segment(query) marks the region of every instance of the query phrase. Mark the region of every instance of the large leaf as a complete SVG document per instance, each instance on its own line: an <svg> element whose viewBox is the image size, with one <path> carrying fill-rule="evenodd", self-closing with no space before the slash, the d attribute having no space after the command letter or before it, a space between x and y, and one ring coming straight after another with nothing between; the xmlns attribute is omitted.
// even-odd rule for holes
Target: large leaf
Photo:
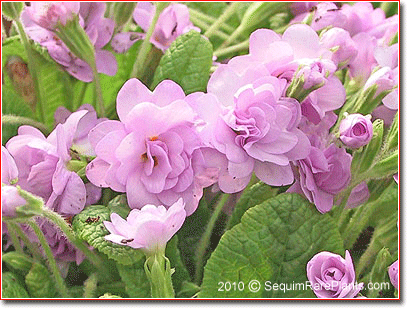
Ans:
<svg viewBox="0 0 410 310"><path fill-rule="evenodd" d="M257 205L268 199L273 197L276 193L277 190L266 184L262 182L258 182L245 190L241 196L234 209L229 221L227 225L227 229L231 229L234 226L240 222L242 216L248 209Z"/></svg>
<svg viewBox="0 0 410 310"><path fill-rule="evenodd" d="M51 276L47 268L41 264L35 263L25 278L26 285L31 297L38 298L51 298L55 296L56 292L55 288L55 284L51 277Z"/></svg>
<svg viewBox="0 0 410 310"><path fill-rule="evenodd" d="M109 234L108 230L104 227L103 221L110 221L110 216L111 212L107 207L98 205L86 207L83 211L74 217L72 225L73 229L80 238L88 242L88 243L99 251L105 254L110 258L124 265L131 265L141 260L143 256L142 252L127 246L124 246L113 243L104 239L104 236Z"/></svg>
<svg viewBox="0 0 410 310"><path fill-rule="evenodd" d="M166 79L172 80L179 84L184 90L187 95L197 91L205 91L209 77L210 69L212 62L213 49L211 43L197 32L193 30L180 36L174 41L161 59L160 63L155 72L152 88L156 87L160 82Z"/></svg>
<svg viewBox="0 0 410 310"><path fill-rule="evenodd" d="M29 298L29 296L27 292L18 280L18 279L13 273L9 272L3 272L2 275L2 295L1 293L2 298Z"/></svg>
<svg viewBox="0 0 410 310"><path fill-rule="evenodd" d="M269 290L265 290L265 284L274 285L298 283L306 284L306 264L317 252L328 251L343 255L342 240L335 224L330 216L326 214L320 214L313 205L299 195L286 193L270 199L255 207L248 210L241 219L241 223L235 226L223 235L218 246L210 258L205 268L204 276L199 297L209 298L214 297L221 298L225 297L242 298L273 297L315 297L309 287L304 290L297 290L297 285L292 291ZM256 290L257 286L256 280L260 283L260 289L253 293L247 285ZM225 286L229 281L230 285Z"/></svg>

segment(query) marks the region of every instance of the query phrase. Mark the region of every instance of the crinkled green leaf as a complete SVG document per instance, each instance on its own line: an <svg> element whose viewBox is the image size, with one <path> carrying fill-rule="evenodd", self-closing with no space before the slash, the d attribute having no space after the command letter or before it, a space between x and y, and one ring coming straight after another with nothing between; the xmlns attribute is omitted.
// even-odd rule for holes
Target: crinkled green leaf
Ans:
<svg viewBox="0 0 410 310"><path fill-rule="evenodd" d="M227 229L230 229L237 224L240 223L241 218L246 211L250 208L255 206L270 198L271 198L275 195L277 190L266 184L262 182L259 182L246 189L245 190L236 204L227 226Z"/></svg>
<svg viewBox="0 0 410 310"><path fill-rule="evenodd" d="M140 251L127 246L124 246L113 243L104 239L104 236L109 234L108 230L104 227L103 221L110 221L110 211L107 207L99 205L87 206L83 211L74 217L72 225L73 229L81 239L85 240L89 244L112 259L124 265L131 265L141 260L144 254Z"/></svg>
<svg viewBox="0 0 410 310"><path fill-rule="evenodd" d="M149 281L145 274L144 265L144 260L139 260L141 261L131 266L125 266L121 264L117 265L119 273L123 282L125 283L125 289L130 298L151 298L151 290Z"/></svg>
<svg viewBox="0 0 410 310"><path fill-rule="evenodd" d="M197 91L205 91L209 77L210 69L212 63L213 49L211 44L207 39L197 32L193 30L178 37L171 45L162 58L155 72L152 88L154 88L162 81L166 79L172 80L179 84L184 90L187 95Z"/></svg>
<svg viewBox="0 0 410 310"><path fill-rule="evenodd" d="M270 199L255 207L249 209L242 218L241 222L225 233L222 237L219 244L205 266L204 276L199 297L207 298L212 297L254 298L261 297L315 297L310 289L287 291L285 295L280 291L265 290L265 284L296 283L306 283L306 264L317 252L328 251L340 254L344 252L341 238L337 228L331 217L326 214L321 214L305 199L297 194L286 193ZM244 290L234 289L232 285L229 291L224 288L220 291L221 283L235 283L244 282ZM248 285L253 280L259 281L261 288L256 292L250 292Z"/></svg>
<svg viewBox="0 0 410 310"><path fill-rule="evenodd" d="M13 273L9 272L3 272L2 275L2 295L1 293L2 298L29 298L29 296L27 292L23 286L21 284L18 279Z"/></svg>
<svg viewBox="0 0 410 310"><path fill-rule="evenodd" d="M25 278L26 285L31 297L38 298L51 298L56 295L55 284L48 270L43 264L35 263Z"/></svg>

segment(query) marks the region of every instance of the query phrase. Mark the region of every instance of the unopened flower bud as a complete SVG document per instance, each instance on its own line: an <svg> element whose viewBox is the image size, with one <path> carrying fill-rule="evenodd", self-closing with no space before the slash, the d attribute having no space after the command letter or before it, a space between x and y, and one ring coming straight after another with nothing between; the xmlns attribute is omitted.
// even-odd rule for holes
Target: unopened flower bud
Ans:
<svg viewBox="0 0 410 310"><path fill-rule="evenodd" d="M371 115L364 116L360 114L351 114L341 121L340 128L340 140L347 146L354 149L368 144L373 136L373 126L371 122Z"/></svg>

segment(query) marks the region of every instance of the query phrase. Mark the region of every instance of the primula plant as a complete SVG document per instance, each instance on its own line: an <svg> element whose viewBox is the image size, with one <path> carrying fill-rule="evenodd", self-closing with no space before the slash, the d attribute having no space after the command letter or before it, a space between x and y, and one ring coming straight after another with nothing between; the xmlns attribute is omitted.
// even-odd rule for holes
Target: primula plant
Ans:
<svg viewBox="0 0 410 310"><path fill-rule="evenodd" d="M294 2L2 2L2 299L39 298L175 298L194 299L217 298L321 298L330 299L399 298L399 116L399 23L397 2Z"/></svg>

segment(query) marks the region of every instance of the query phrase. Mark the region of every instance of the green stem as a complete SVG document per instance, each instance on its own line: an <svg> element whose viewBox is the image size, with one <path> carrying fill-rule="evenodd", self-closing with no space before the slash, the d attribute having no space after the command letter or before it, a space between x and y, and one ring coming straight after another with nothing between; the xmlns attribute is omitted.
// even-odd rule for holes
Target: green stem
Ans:
<svg viewBox="0 0 410 310"><path fill-rule="evenodd" d="M171 276L173 272L171 268L169 259L162 253L156 253L151 256L147 256L147 258L144 265L144 269L149 280L151 288L151 294L152 298L175 298L175 293L173 287Z"/></svg>
<svg viewBox="0 0 410 310"><path fill-rule="evenodd" d="M20 20L16 18L15 22L19 33L26 51L28 59L28 67L33 80L36 93L37 103L36 101L36 106L39 106L39 117L41 122L44 123L45 121L45 109L42 98L43 98L43 94L39 84L38 73L35 66L33 55L33 51L31 47L27 36L25 32L22 24Z"/></svg>
<svg viewBox="0 0 410 310"><path fill-rule="evenodd" d="M235 45L220 49L216 50L214 53L214 55L218 57L218 58L225 55L240 51L245 50L249 48L249 40L246 40L246 41L239 43Z"/></svg>
<svg viewBox="0 0 410 310"><path fill-rule="evenodd" d="M131 73L131 78L136 77L134 78L142 79L142 74L146 59L150 50L151 46L150 40L153 33L160 14L167 4L168 3L158 2L157 1L156 6L155 14L151 22L151 24L147 32L139 51L136 62L134 64L133 69Z"/></svg>
<svg viewBox="0 0 410 310"><path fill-rule="evenodd" d="M23 249L21 246L20 241L17 236L16 233L16 228L15 228L17 225L13 223L7 223L8 229L8 231L14 247L17 252L22 254L23 253Z"/></svg>
<svg viewBox="0 0 410 310"><path fill-rule="evenodd" d="M93 77L95 88L96 107L97 113L100 117L105 117L105 111L104 102L102 94L102 90L100 80L100 78L96 67L95 60L93 66L92 64Z"/></svg>
<svg viewBox="0 0 410 310"><path fill-rule="evenodd" d="M82 241L78 239L64 219L58 214L48 209L44 209L42 215L50 220L61 229L61 230L70 242L86 256L90 261L92 263L96 266L98 270L106 270L103 262L99 256L88 248Z"/></svg>
<svg viewBox="0 0 410 310"><path fill-rule="evenodd" d="M11 115L2 115L2 123L4 124L19 125L29 125L35 127L41 131L46 135L50 133L49 129L42 123L36 121L30 118L21 116Z"/></svg>
<svg viewBox="0 0 410 310"><path fill-rule="evenodd" d="M215 35L215 31L219 29L225 22L227 20L233 15L238 7L242 5L242 3L240 2L233 2L226 8L222 15L221 14L217 20L212 24L204 34L204 36L208 37L209 38Z"/></svg>
<svg viewBox="0 0 410 310"><path fill-rule="evenodd" d="M207 225L205 231L200 240L196 250L195 261L196 261L195 270L195 282L199 285L201 280L202 274L202 266L204 262L204 258L209 244L211 235L217 221L222 211L225 204L228 200L230 195L225 193L221 195L218 203L215 208Z"/></svg>
<svg viewBox="0 0 410 310"><path fill-rule="evenodd" d="M190 18L194 25L204 30L208 29L209 26L210 25L200 19L195 18L197 17L191 16ZM227 34L218 30L216 30L214 34L216 36L217 36L222 39L225 40L230 36Z"/></svg>
<svg viewBox="0 0 410 310"><path fill-rule="evenodd" d="M23 242L24 244L29 250L33 256L37 261L41 261L42 259L42 255L40 251L36 245L36 243L32 243L28 238L26 234L22 231L18 224L12 223L8 223L8 225L12 224L14 228L20 238Z"/></svg>
<svg viewBox="0 0 410 310"><path fill-rule="evenodd" d="M62 297L66 298L70 297L66 286L62 277L59 269L55 260L51 249L43 233L37 224L33 221L29 221L30 228L32 228L45 252L47 259L47 263L55 279L56 283L57 289Z"/></svg>
<svg viewBox="0 0 410 310"><path fill-rule="evenodd" d="M199 22L206 25L205 29L208 29L210 25L214 23L217 19L211 16L209 16L201 12L191 8L189 10L190 14L190 18L195 25L194 19L196 21L201 21ZM231 33L236 29L231 26L227 24L223 23L220 26L221 29L229 33ZM229 37L229 36L222 32L218 31L217 30L214 34L219 36L224 35L225 39Z"/></svg>

